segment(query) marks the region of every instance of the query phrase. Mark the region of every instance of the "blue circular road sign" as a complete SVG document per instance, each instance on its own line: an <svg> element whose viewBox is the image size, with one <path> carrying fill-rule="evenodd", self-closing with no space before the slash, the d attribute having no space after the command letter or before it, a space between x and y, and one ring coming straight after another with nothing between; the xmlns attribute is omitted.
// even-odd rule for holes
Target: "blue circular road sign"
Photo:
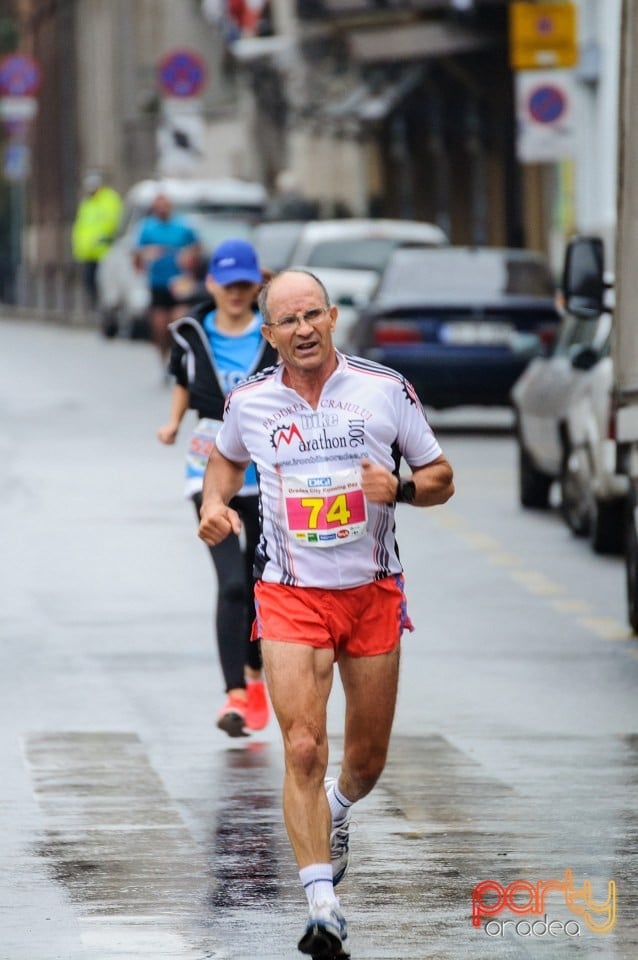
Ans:
<svg viewBox="0 0 638 960"><path fill-rule="evenodd" d="M39 88L41 80L41 72L38 63L32 58L26 54L13 53L4 56L0 61L0 93L6 96L33 96Z"/></svg>
<svg viewBox="0 0 638 960"><path fill-rule="evenodd" d="M567 108L567 104L564 92L560 88L550 85L544 85L536 88L529 97L529 111L532 118L538 123L552 123L559 119Z"/></svg>
<svg viewBox="0 0 638 960"><path fill-rule="evenodd" d="M163 91L170 96L186 98L198 95L204 87L206 79L206 67L203 59L198 53L188 50L176 50L165 55L159 63L158 72L159 83Z"/></svg>

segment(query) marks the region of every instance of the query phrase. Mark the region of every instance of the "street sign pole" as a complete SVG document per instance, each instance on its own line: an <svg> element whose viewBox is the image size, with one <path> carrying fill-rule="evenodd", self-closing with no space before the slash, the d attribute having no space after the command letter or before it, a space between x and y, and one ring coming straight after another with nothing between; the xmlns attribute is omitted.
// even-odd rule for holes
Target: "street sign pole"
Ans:
<svg viewBox="0 0 638 960"><path fill-rule="evenodd" d="M7 54L0 59L0 114L9 134L9 141L6 145L4 160L4 175L9 182L10 222L10 252L12 287L12 299L16 302L21 302L21 267L23 259L22 243L25 217L25 182L29 174L30 154L27 140L31 121L37 112L36 94L40 88L41 72L38 62L28 55L16 52Z"/></svg>
<svg viewBox="0 0 638 960"><path fill-rule="evenodd" d="M186 49L178 49L165 54L158 64L157 73L158 86L162 97L162 122L157 134L158 156L157 163L159 172L165 176L194 176L202 173L204 160L204 117L201 96L207 81L206 63L198 52Z"/></svg>
<svg viewBox="0 0 638 960"><path fill-rule="evenodd" d="M21 181L11 181L9 191L10 195L11 239L11 261L12 295L13 302L19 303L20 275L22 260L22 241L24 222L24 187Z"/></svg>

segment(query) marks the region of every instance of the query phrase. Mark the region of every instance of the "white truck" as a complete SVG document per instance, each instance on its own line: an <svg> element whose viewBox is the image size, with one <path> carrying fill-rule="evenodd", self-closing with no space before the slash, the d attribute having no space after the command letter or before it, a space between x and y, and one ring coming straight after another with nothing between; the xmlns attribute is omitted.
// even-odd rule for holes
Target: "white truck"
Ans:
<svg viewBox="0 0 638 960"><path fill-rule="evenodd" d="M618 202L615 259L615 300L612 342L613 377L612 403L615 420L617 472L628 478L623 527L626 575L628 619L634 632L638 633L638 124L634 121L638 110L638 5L635 0L623 0L619 89L620 94L618 156ZM568 247L564 275L564 291L568 309L577 315L590 317L603 310L607 293L604 277L603 248L601 240L577 237Z"/></svg>

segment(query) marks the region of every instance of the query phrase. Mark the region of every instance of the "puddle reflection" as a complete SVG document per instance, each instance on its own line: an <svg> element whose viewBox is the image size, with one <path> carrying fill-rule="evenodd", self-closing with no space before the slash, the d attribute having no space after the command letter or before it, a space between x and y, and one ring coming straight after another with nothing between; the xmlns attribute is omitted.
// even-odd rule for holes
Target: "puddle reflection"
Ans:
<svg viewBox="0 0 638 960"><path fill-rule="evenodd" d="M237 749L228 749L224 755L225 764L220 773L219 803L210 857L214 882L210 897L212 907L230 909L248 907L277 899L279 892L279 878L276 836L282 829L280 789L273 781L273 772L268 744L254 742Z"/></svg>

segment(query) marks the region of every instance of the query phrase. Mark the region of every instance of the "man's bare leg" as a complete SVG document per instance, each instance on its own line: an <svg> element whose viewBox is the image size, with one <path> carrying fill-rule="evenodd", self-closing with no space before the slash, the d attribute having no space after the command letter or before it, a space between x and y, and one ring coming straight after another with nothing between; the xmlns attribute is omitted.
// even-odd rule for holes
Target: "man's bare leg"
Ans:
<svg viewBox="0 0 638 960"><path fill-rule="evenodd" d="M398 686L400 651L398 647L392 652L371 657L354 658L342 655L339 660L339 667L346 700L344 747L341 773L338 780L339 789L350 801L354 802L364 797L372 790L385 766L395 711Z"/></svg>
<svg viewBox="0 0 638 960"><path fill-rule="evenodd" d="M284 821L299 868L318 863L330 863L330 838L331 818L323 783L328 761L328 741L326 727L326 710L333 679L333 651L300 644L261 639L263 663L271 702L282 733L286 767L283 795Z"/></svg>

